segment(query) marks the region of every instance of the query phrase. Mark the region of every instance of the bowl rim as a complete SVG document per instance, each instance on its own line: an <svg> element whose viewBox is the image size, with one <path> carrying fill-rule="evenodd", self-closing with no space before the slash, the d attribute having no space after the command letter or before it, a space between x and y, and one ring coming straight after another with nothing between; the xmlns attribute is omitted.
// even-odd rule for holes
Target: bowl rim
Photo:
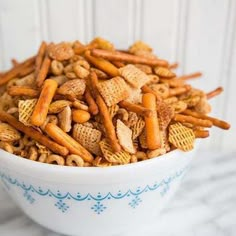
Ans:
<svg viewBox="0 0 236 236"><path fill-rule="evenodd" d="M22 158L14 154L12 154L2 149L0 149L0 162L2 158L8 161L13 162L18 165L22 165L26 167L41 169L43 171L71 172L69 173L76 172L76 173L80 172L84 173L89 172L95 172L97 173L106 171L107 172L121 171L128 170L136 168L145 168L145 167L150 165L152 166L165 161L175 158L180 158L181 156L185 156L189 153L195 151L195 147L194 149L188 152L185 152L178 149L173 150L167 153L160 156L149 159L142 161L139 162L122 165L118 165L106 167L89 167L67 166L62 166L44 163L42 163L24 158Z"/></svg>

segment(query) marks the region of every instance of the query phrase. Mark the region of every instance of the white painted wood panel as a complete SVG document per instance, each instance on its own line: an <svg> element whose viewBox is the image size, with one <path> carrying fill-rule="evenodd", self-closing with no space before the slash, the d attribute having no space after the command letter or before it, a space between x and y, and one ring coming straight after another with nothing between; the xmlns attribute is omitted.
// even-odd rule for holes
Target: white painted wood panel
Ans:
<svg viewBox="0 0 236 236"><path fill-rule="evenodd" d="M228 120L233 124L236 117L236 109L232 109L236 98L235 87L236 70L234 64L236 64L236 0L230 0L127 0L27 0L0 0L0 70L9 68L11 58L15 57L21 60L36 52L41 40L52 41L74 40L78 39L83 42L87 42L97 35L109 39L119 48L126 48L135 40L142 39L154 47L156 53L161 57L180 62L180 67L177 71L187 73L200 70L204 73L203 79L193 81L193 85L208 91L220 85L225 86L225 93L217 98L212 103L214 109L212 114ZM214 129L209 140L202 147L207 148L235 150L235 124L231 131L225 132Z"/></svg>

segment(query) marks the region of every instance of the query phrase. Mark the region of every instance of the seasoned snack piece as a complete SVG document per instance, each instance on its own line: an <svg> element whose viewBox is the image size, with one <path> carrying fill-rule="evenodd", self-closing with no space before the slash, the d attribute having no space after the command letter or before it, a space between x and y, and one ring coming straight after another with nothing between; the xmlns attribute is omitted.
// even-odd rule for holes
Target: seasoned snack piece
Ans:
<svg viewBox="0 0 236 236"><path fill-rule="evenodd" d="M119 142L123 149L129 153L134 154L136 151L133 144L132 137L132 130L128 127L120 120L119 119L117 120L116 129L117 135Z"/></svg>
<svg viewBox="0 0 236 236"><path fill-rule="evenodd" d="M130 127L132 131L132 138L133 140L137 138L143 131L145 126L145 123L143 119L141 118L138 119L138 120L134 125Z"/></svg>
<svg viewBox="0 0 236 236"><path fill-rule="evenodd" d="M194 129L195 138L205 138L209 137L209 131L207 130Z"/></svg>
<svg viewBox="0 0 236 236"><path fill-rule="evenodd" d="M94 159L93 164L94 166L99 167L107 167L112 166L112 163L107 161L106 159L98 156Z"/></svg>
<svg viewBox="0 0 236 236"><path fill-rule="evenodd" d="M200 72L196 72L191 74L185 75L178 77L178 79L185 80L187 80L197 78L202 76L202 73Z"/></svg>
<svg viewBox="0 0 236 236"><path fill-rule="evenodd" d="M9 142L13 142L19 140L21 137L20 133L14 128L8 124L6 123L0 123L0 141Z"/></svg>
<svg viewBox="0 0 236 236"><path fill-rule="evenodd" d="M35 70L34 74L35 80L38 76L38 74L42 65L45 54L47 47L47 46L46 42L43 41L40 46L38 52L36 56L35 63Z"/></svg>
<svg viewBox="0 0 236 236"><path fill-rule="evenodd" d="M30 99L28 100L20 100L18 104L19 114L19 121L23 123L24 125L28 126L32 126L31 121L31 117L33 113L35 106L37 102L37 99Z"/></svg>
<svg viewBox="0 0 236 236"><path fill-rule="evenodd" d="M24 96L33 97L31 98L39 97L40 92L39 91L32 88L21 86L10 86L12 87L8 88L8 94L12 96Z"/></svg>
<svg viewBox="0 0 236 236"><path fill-rule="evenodd" d="M147 156L149 159L163 155L166 153L166 149L164 148L159 148L154 150L150 150L147 152Z"/></svg>
<svg viewBox="0 0 236 236"><path fill-rule="evenodd" d="M85 94L84 94L86 102L88 103L90 113L93 115L97 115L99 111L98 108L98 107L94 99L93 98L91 93L88 87L86 87Z"/></svg>
<svg viewBox="0 0 236 236"><path fill-rule="evenodd" d="M50 123L46 125L45 130L45 131L49 136L50 137L58 143L64 146L69 150L71 154L75 154L81 156L84 160L84 161L92 163L93 159L93 157L90 152L89 152L80 144L70 136L67 134L56 125L51 123Z"/></svg>
<svg viewBox="0 0 236 236"><path fill-rule="evenodd" d="M119 71L121 75L132 87L136 88L140 88L144 85L150 81L150 78L142 71L133 65L129 64L124 67L120 68Z"/></svg>
<svg viewBox="0 0 236 236"><path fill-rule="evenodd" d="M56 61L58 60L53 60L51 63L51 72L55 75L57 76L62 75L64 68L64 67L62 63L63 62Z"/></svg>
<svg viewBox="0 0 236 236"><path fill-rule="evenodd" d="M44 84L39 98L37 102L32 115L31 120L32 125L39 126L40 126L45 122L50 104L56 91L58 85L56 81L49 79L47 80L46 80Z"/></svg>
<svg viewBox="0 0 236 236"><path fill-rule="evenodd" d="M176 102L171 104L171 108L172 106L174 108L174 112L177 113L181 113L186 110L188 106L187 103L186 103L182 101L178 101Z"/></svg>
<svg viewBox="0 0 236 236"><path fill-rule="evenodd" d="M86 122L89 121L90 117L91 117L89 112L82 110L73 110L72 113L72 117L73 121L77 123L81 123L81 124Z"/></svg>
<svg viewBox="0 0 236 236"><path fill-rule="evenodd" d="M145 117L145 126L147 138L147 147L152 150L155 149L159 148L161 145L160 135L158 117L157 119L156 104L156 99L154 95L150 93L147 93L143 95L143 97L142 102L143 106L153 111L153 112L152 116L148 117Z"/></svg>
<svg viewBox="0 0 236 236"><path fill-rule="evenodd" d="M210 92L209 91L206 95L208 100L209 99L210 99L222 93L223 92L223 88L221 87L219 87L214 90Z"/></svg>
<svg viewBox="0 0 236 236"><path fill-rule="evenodd" d="M66 100L58 100L50 104L49 109L48 113L49 112L51 114L55 114L60 112L66 107L71 105L72 103L70 101Z"/></svg>
<svg viewBox="0 0 236 236"><path fill-rule="evenodd" d="M49 55L52 59L60 61L67 60L73 57L74 56L74 52L70 44L63 42L62 43L56 44L51 43L48 47L48 53Z"/></svg>
<svg viewBox="0 0 236 236"><path fill-rule="evenodd" d="M0 111L0 120L4 122L6 122L12 126L16 129L22 132L33 139L34 140L42 144L47 147L54 152L64 156L68 154L68 149L56 143L49 139L38 131L30 127L25 126L14 117L10 115L3 111Z"/></svg>
<svg viewBox="0 0 236 236"><path fill-rule="evenodd" d="M175 73L174 73L170 70L168 68L162 67L155 67L154 70L155 74L156 74L161 77L170 79L171 78L175 77L176 76Z"/></svg>
<svg viewBox="0 0 236 236"><path fill-rule="evenodd" d="M163 98L167 98L169 95L169 85L167 84L152 84L148 86L154 91L156 95Z"/></svg>
<svg viewBox="0 0 236 236"><path fill-rule="evenodd" d="M134 54L138 51L144 51L151 52L153 51L151 47L147 44L142 41L139 40L135 42L129 47L129 52L133 54Z"/></svg>
<svg viewBox="0 0 236 236"><path fill-rule="evenodd" d="M91 45L95 45L96 49L97 48L108 50L112 50L111 51L115 50L114 45L110 42L107 40L100 37L97 37L93 39L90 43Z"/></svg>
<svg viewBox="0 0 236 236"><path fill-rule="evenodd" d="M91 85L93 86L93 90L95 94L96 102L98 106L100 114L101 117L104 125L104 127L107 133L106 134L108 140L111 145L114 152L119 152L121 149L120 144L119 144L116 136L115 129L113 125L112 120L110 116L109 111L104 101L100 95L97 89L98 84L98 80L96 75L93 71L91 74L90 80L91 78Z"/></svg>
<svg viewBox="0 0 236 236"><path fill-rule="evenodd" d="M76 140L84 147L88 150L96 155L100 155L101 153L99 145L100 140L101 142L101 137L102 135L100 131L96 129L85 126L81 124L75 124L73 127L73 136L75 140Z"/></svg>
<svg viewBox="0 0 236 236"><path fill-rule="evenodd" d="M144 64L153 66L157 65L161 66L166 67L168 66L168 62L164 60L158 59L154 59L146 58L141 56L137 56L121 52L115 51L109 51L98 49L92 49L91 51L91 55L97 57L101 57L110 60L117 61L121 61L136 64Z"/></svg>
<svg viewBox="0 0 236 236"><path fill-rule="evenodd" d="M65 160L62 156L51 154L53 155L49 155L46 160L46 163L51 164L61 165L64 166L65 164Z"/></svg>
<svg viewBox="0 0 236 236"><path fill-rule="evenodd" d="M189 128L186 127L180 123L176 123L169 126L169 142L173 144L173 145L181 150L185 151L189 151L193 149L194 145L195 136L193 130Z"/></svg>
<svg viewBox="0 0 236 236"><path fill-rule="evenodd" d="M68 155L66 158L66 165L69 166L74 166L83 167L84 165L84 161L81 157L77 155L71 154L72 155Z"/></svg>
<svg viewBox="0 0 236 236"><path fill-rule="evenodd" d="M71 123L72 125L72 112L70 107L68 106L67 106L58 114L59 126L63 131L67 133L68 132L71 130L72 126Z"/></svg>
<svg viewBox="0 0 236 236"><path fill-rule="evenodd" d="M111 163L116 164L128 164L130 162L131 156L128 152L124 151L115 152L115 154L113 151L111 147L107 141L105 139L100 142L100 147L103 154L106 160Z"/></svg>
<svg viewBox="0 0 236 236"><path fill-rule="evenodd" d="M42 63L42 65L37 75L36 81L36 85L39 87L41 87L43 84L45 80L49 70L51 62L50 58L46 55Z"/></svg>
<svg viewBox="0 0 236 236"><path fill-rule="evenodd" d="M115 77L111 79L103 82L98 83L97 88L99 92L102 96L107 105L107 106L111 106L125 99L129 96L129 89L127 85L124 80L120 77Z"/></svg>
<svg viewBox="0 0 236 236"><path fill-rule="evenodd" d="M74 98L78 97L84 94L86 86L85 81L80 79L73 79L75 80L70 80L66 82L59 87L57 91L58 94L65 95L69 95Z"/></svg>

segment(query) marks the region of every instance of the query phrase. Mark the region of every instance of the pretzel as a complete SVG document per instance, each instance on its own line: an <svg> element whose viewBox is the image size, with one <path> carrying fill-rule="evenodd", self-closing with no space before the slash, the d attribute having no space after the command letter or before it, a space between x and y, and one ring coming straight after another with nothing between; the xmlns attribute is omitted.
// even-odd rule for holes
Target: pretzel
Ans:
<svg viewBox="0 0 236 236"><path fill-rule="evenodd" d="M12 58L11 61L13 67L17 66L18 64L19 66L19 62L14 58Z"/></svg>
<svg viewBox="0 0 236 236"><path fill-rule="evenodd" d="M22 71L23 70L27 67L33 64L35 60L35 56L32 57L26 60L18 65L14 67L10 70L2 75L0 81L0 86L1 86L7 83L12 79L18 76Z"/></svg>
<svg viewBox="0 0 236 236"><path fill-rule="evenodd" d="M129 111L135 112L136 113L140 115L150 117L152 115L152 111L149 109L145 108L142 106L128 102L129 101L121 101L119 104L119 106L128 110Z"/></svg>
<svg viewBox="0 0 236 236"><path fill-rule="evenodd" d="M160 95L155 91L146 85L144 85L141 89L143 93L150 93L156 96L157 101L158 100L162 99Z"/></svg>
<svg viewBox="0 0 236 236"><path fill-rule="evenodd" d="M27 96L33 98L34 98L38 97L40 93L39 91L32 88L27 87L23 86L13 86L9 88L8 89L8 94L12 96Z"/></svg>
<svg viewBox="0 0 236 236"><path fill-rule="evenodd" d="M113 64L118 68L124 67L125 65L125 64L119 61L112 61L112 65Z"/></svg>
<svg viewBox="0 0 236 236"><path fill-rule="evenodd" d="M99 113L103 121L104 127L107 133L107 138L114 152L119 152L121 149L121 147L117 139L115 129L113 125L112 120L111 118L107 107L106 104L99 93L98 92L97 88L98 80L95 72L91 72L90 77L91 81L91 85L95 94L96 102L98 106L99 110Z"/></svg>
<svg viewBox="0 0 236 236"><path fill-rule="evenodd" d="M172 64L170 64L168 68L170 69L174 69L178 68L179 64L180 63L176 62Z"/></svg>
<svg viewBox="0 0 236 236"><path fill-rule="evenodd" d="M65 147L69 150L71 154L75 154L80 156L82 157L84 161L91 163L92 163L93 159L93 157L91 153L89 152L80 144L74 139L62 130L56 125L51 123L48 123L45 128L45 132L54 140Z"/></svg>
<svg viewBox="0 0 236 236"><path fill-rule="evenodd" d="M4 122L6 122L12 126L16 129L22 132L33 139L34 140L40 143L48 148L52 151L61 155L64 156L68 154L68 149L54 142L42 134L38 131L30 127L28 127L24 125L20 122L13 116L3 111L0 111L0 120Z"/></svg>
<svg viewBox="0 0 236 236"><path fill-rule="evenodd" d="M192 116L198 118L208 120L212 122L214 126L218 127L222 129L228 130L230 128L230 124L229 124L226 122L222 120L220 120L216 118L212 117L196 112L192 111L187 109L187 110L184 111L183 114Z"/></svg>
<svg viewBox="0 0 236 236"><path fill-rule="evenodd" d="M18 76L20 78L30 74L34 71L34 66L35 65L31 64L27 66L26 66L23 68L22 69L19 73Z"/></svg>
<svg viewBox="0 0 236 236"><path fill-rule="evenodd" d="M197 78L202 76L202 73L200 72L196 72L194 73L190 73L192 74L185 75L178 77L177 78L177 79L186 80Z"/></svg>
<svg viewBox="0 0 236 236"><path fill-rule="evenodd" d="M216 89L212 91L207 93L206 95L207 99L210 99L222 93L223 92L223 88L221 87L220 87L216 88Z"/></svg>
<svg viewBox="0 0 236 236"><path fill-rule="evenodd" d="M49 79L45 81L41 91L40 96L34 109L31 119L31 123L36 126L40 126L41 125L45 122L46 118L49 108L49 106L56 91L58 85L56 81Z"/></svg>
<svg viewBox="0 0 236 236"><path fill-rule="evenodd" d="M42 63L42 65L37 75L36 81L36 85L39 87L41 87L43 84L44 80L45 80L50 67L51 62L50 58L46 55Z"/></svg>
<svg viewBox="0 0 236 236"><path fill-rule="evenodd" d="M154 66L161 66L166 67L168 66L168 62L164 60L158 59L151 59L144 57L133 55L126 53L118 51L110 51L98 49L92 49L91 51L91 55L96 57L100 57L113 61L119 61L126 62L134 64L144 64Z"/></svg>
<svg viewBox="0 0 236 236"><path fill-rule="evenodd" d="M85 54L85 58L91 63L99 69L103 71L109 75L114 77L119 75L119 71L118 71L117 67L116 67L111 63L108 61L101 58L98 58L91 56L90 51L86 51Z"/></svg>
<svg viewBox="0 0 236 236"><path fill-rule="evenodd" d="M178 87L170 89L169 90L169 97L179 95L184 93L190 90L191 88L191 86L190 85L186 85L182 87Z"/></svg>
<svg viewBox="0 0 236 236"><path fill-rule="evenodd" d="M194 132L195 137L198 138L205 138L209 137L209 132L210 131L206 130L195 129Z"/></svg>
<svg viewBox="0 0 236 236"><path fill-rule="evenodd" d="M202 119L196 118L192 116L188 116L179 114L175 114L174 118L173 119L178 122L184 123L188 123L199 126L204 127L212 127L212 123L213 124L210 120L204 119Z"/></svg>
<svg viewBox="0 0 236 236"><path fill-rule="evenodd" d="M170 87L181 87L185 85L185 81L183 80L178 79L174 78L170 79L162 79L164 78L160 79L161 84L162 83L166 83L169 84Z"/></svg>
<svg viewBox="0 0 236 236"><path fill-rule="evenodd" d="M156 99L154 95L150 93L145 93L147 94L144 94L142 99L142 103L144 107L149 109L153 111L153 112L152 116L148 117L145 117L145 123L147 147L152 150L155 149L160 148L161 146L160 133L159 128L159 124L157 116L156 107Z"/></svg>
<svg viewBox="0 0 236 236"><path fill-rule="evenodd" d="M35 80L38 76L38 74L40 70L43 60L43 58L44 58L47 47L47 46L46 42L43 41L40 46L38 52L36 56L35 63L35 73L34 71Z"/></svg>
<svg viewBox="0 0 236 236"><path fill-rule="evenodd" d="M85 94L84 93L85 99L89 107L89 110L92 115L97 115L99 111L98 108L98 107L92 96L92 95L88 87L86 87Z"/></svg>

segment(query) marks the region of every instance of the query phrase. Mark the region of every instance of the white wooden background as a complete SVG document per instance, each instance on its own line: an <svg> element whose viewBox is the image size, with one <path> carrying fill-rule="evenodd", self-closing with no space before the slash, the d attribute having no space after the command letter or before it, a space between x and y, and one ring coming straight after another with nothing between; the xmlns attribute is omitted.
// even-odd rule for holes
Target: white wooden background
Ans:
<svg viewBox="0 0 236 236"><path fill-rule="evenodd" d="M236 150L236 107L233 103L236 99L236 0L107 0L8 0L0 0L0 70L9 68L11 58L23 59L35 53L41 40L54 41L73 40L78 39L86 43L96 36L101 36L114 42L118 48L127 48L134 40L141 39L152 45L158 55L171 61L178 61L181 65L178 73L186 73L201 70L204 74L204 78L192 82L196 86L209 91L220 85L224 86L226 92L211 103L214 107L212 114L227 120L232 123L232 130L225 132L214 129L211 133L211 138L203 144L202 148Z"/></svg>

